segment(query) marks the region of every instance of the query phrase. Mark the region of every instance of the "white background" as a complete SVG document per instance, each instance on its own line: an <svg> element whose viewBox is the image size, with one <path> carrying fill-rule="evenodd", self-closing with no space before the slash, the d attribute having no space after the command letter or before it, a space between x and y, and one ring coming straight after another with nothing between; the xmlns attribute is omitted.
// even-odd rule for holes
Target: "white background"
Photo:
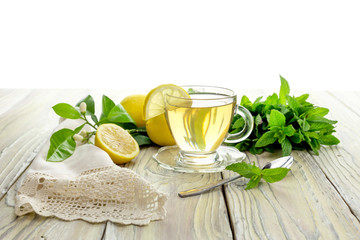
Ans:
<svg viewBox="0 0 360 240"><path fill-rule="evenodd" d="M189 0L173 1L142 1L134 0L120 1L85 1L67 0L53 1L47 0L41 1L0 1L0 88L9 87L37 88L58 87L117 88L122 89L151 88L163 83L215 85L239 89L264 88L278 88L280 83L279 74L289 81L291 89L340 90L359 90L360 72L360 9L356 1L340 0L264 1L249 0L245 1L210 0L206 1Z"/></svg>

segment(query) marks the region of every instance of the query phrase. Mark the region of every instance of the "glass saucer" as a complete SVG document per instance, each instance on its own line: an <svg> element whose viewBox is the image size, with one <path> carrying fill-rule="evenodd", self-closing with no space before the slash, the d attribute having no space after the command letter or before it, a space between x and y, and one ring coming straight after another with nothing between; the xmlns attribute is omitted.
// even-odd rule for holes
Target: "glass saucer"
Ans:
<svg viewBox="0 0 360 240"><path fill-rule="evenodd" d="M193 173L208 173L219 172L225 169L226 166L233 163L243 161L247 156L234 147L226 146L220 146L217 151L219 158L215 164L199 166L181 165L177 162L178 154L180 149L176 146L167 146L159 149L157 153L152 156L155 161L162 167L166 169L171 170L178 172Z"/></svg>

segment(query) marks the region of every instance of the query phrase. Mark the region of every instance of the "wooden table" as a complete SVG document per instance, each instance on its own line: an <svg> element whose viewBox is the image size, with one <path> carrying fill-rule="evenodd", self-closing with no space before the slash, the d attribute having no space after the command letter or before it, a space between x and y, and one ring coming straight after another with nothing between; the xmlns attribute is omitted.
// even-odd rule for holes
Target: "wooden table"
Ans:
<svg viewBox="0 0 360 240"><path fill-rule="evenodd" d="M120 225L109 222L93 224L80 220L68 222L53 218L47 218L34 214L17 217L12 206L11 196L15 194L16 184L58 122L57 117L50 107L62 101L73 104L90 93L98 103L104 94L119 102L126 95L130 95L131 91L118 90L66 89L0 89L0 239L160 239L360 239L360 142L360 99L359 92L311 92L309 101L321 106L330 108L329 118L338 120L336 135L342 142L336 147L322 147L318 157L306 151L292 151L295 161L288 176L281 182L269 184L262 181L258 188L245 191L239 182L229 184L204 195L181 199L176 192L228 177L233 173L227 172L208 174L192 174L176 173L160 168L150 157L159 149L154 146L142 148L139 157L125 166L132 169L152 183L156 187L170 196L166 205L167 215L164 220L151 222L148 226ZM258 166L278 157L280 153L253 155L247 152L247 161L255 161ZM245 91L252 101L261 94L266 96L274 92L258 91Z"/></svg>

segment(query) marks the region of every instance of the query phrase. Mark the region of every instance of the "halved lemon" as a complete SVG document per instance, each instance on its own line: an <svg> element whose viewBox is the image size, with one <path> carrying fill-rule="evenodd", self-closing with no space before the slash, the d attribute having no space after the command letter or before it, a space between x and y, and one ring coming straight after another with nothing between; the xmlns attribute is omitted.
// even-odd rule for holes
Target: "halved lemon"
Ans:
<svg viewBox="0 0 360 240"><path fill-rule="evenodd" d="M97 146L109 154L114 163L119 164L125 163L130 161L138 155L140 150L138 144L134 138L125 130L119 126L115 124L107 123L109 124L103 124L98 127L96 132L95 139L95 145Z"/></svg>
<svg viewBox="0 0 360 240"><path fill-rule="evenodd" d="M186 98L190 98L189 94L182 88L178 86L171 84L163 84L151 90L146 96L143 111L143 116L145 120L148 120L159 115L164 113L165 111L165 104L164 100L165 94L168 94L172 96Z"/></svg>

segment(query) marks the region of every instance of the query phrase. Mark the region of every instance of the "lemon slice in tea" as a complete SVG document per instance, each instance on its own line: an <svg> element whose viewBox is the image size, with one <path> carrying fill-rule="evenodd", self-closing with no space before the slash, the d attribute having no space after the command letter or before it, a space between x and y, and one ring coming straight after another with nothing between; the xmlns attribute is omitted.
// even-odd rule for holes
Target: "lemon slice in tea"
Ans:
<svg viewBox="0 0 360 240"><path fill-rule="evenodd" d="M145 99L144 107L143 112L143 116L145 120L148 120L159 115L164 113L165 111L165 104L164 100L165 94L168 94L177 97L186 98L190 98L189 94L182 88L178 86L171 84L165 84L157 87L151 90L147 95Z"/></svg>

